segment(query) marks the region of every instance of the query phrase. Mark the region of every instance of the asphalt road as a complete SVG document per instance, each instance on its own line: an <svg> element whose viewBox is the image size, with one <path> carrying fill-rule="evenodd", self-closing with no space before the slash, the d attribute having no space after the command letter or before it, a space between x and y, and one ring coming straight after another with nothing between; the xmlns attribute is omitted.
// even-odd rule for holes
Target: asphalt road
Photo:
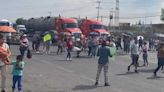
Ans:
<svg viewBox="0 0 164 92"><path fill-rule="evenodd" d="M156 67L157 66L156 53L149 53L149 66L147 67L139 67L139 74L133 73L134 68L132 67L130 73L127 73L127 67L130 63L130 56L128 55L117 55L115 61L110 61L109 76L109 82L111 86L109 87L104 87L104 82L103 71L100 77L100 83L98 87L94 86L97 69L97 56L96 58L92 58L88 57L83 52L83 57L79 58L74 57L72 61L73 62L70 62L66 61L66 53L64 53L60 55L56 55L55 50L56 50L53 46L52 49L52 53L49 55L40 55L34 54L32 59L25 59L26 63L24 71L23 84L23 92L163 92L164 90L164 74L161 69L158 73L158 77L156 78L153 77L153 71ZM11 72L11 66L8 67L7 80L7 92L11 92L12 77ZM19 46L11 46L13 56L12 57L12 58L16 58L14 57L19 54L18 47ZM140 58L139 62L141 66L143 64L142 57L140 54Z"/></svg>

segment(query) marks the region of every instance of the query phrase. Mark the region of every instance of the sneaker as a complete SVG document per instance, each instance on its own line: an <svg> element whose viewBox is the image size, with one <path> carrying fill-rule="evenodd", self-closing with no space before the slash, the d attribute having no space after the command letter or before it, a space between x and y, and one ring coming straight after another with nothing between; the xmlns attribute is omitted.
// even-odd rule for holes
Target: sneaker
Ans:
<svg viewBox="0 0 164 92"><path fill-rule="evenodd" d="M109 83L105 83L104 86L110 86Z"/></svg>
<svg viewBox="0 0 164 92"><path fill-rule="evenodd" d="M154 77L158 76L157 75L154 71Z"/></svg>
<svg viewBox="0 0 164 92"><path fill-rule="evenodd" d="M130 70L130 66L128 66L128 73Z"/></svg>
<svg viewBox="0 0 164 92"><path fill-rule="evenodd" d="M72 58L69 58L69 61L72 61Z"/></svg>
<svg viewBox="0 0 164 92"><path fill-rule="evenodd" d="M99 85L98 84L98 82L95 82L95 86Z"/></svg>
<svg viewBox="0 0 164 92"><path fill-rule="evenodd" d="M69 61L69 58L65 59L68 61Z"/></svg>
<svg viewBox="0 0 164 92"><path fill-rule="evenodd" d="M136 70L133 72L138 73L138 71Z"/></svg>
<svg viewBox="0 0 164 92"><path fill-rule="evenodd" d="M38 54L41 52L37 51L35 52Z"/></svg>
<svg viewBox="0 0 164 92"><path fill-rule="evenodd" d="M12 92L15 92L15 89L12 88Z"/></svg>
<svg viewBox="0 0 164 92"><path fill-rule="evenodd" d="M1 90L1 92L7 92L5 90Z"/></svg>

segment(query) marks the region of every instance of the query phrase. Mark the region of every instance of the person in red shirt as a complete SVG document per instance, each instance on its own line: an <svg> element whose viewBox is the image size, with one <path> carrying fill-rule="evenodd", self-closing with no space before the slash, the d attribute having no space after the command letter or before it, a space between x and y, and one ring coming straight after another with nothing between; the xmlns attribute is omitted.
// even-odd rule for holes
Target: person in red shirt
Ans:
<svg viewBox="0 0 164 92"><path fill-rule="evenodd" d="M71 38L70 38L66 41L67 51L67 61L72 61L71 52L73 48L73 42Z"/></svg>

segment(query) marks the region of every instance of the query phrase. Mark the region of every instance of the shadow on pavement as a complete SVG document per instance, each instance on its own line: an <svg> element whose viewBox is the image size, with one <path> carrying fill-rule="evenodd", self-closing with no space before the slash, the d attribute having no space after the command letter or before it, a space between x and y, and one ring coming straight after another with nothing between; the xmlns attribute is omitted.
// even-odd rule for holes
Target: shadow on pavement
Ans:
<svg viewBox="0 0 164 92"><path fill-rule="evenodd" d="M96 86L92 85L77 85L79 86L75 86L75 88L71 89L75 91L76 90L89 90L97 88Z"/></svg>
<svg viewBox="0 0 164 92"><path fill-rule="evenodd" d="M147 77L147 79L159 79L164 78L164 77L160 76L155 76L157 77L152 76L151 77Z"/></svg>
<svg viewBox="0 0 164 92"><path fill-rule="evenodd" d="M125 73L119 74L115 74L118 76L129 75L134 74L138 74L134 72L127 72Z"/></svg>
<svg viewBox="0 0 164 92"><path fill-rule="evenodd" d="M153 73L155 69L138 69L139 72L149 73Z"/></svg>

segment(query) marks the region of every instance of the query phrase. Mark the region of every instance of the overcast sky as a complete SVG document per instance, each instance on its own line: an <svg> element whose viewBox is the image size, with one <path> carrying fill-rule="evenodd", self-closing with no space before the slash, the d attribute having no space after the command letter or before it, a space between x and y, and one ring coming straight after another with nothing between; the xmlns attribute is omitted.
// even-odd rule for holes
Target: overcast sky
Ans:
<svg viewBox="0 0 164 92"><path fill-rule="evenodd" d="M36 17L47 16L51 14L51 16L57 16L60 14L61 16L72 17L79 17L77 16L83 17L87 16L90 18L96 18L97 14L97 8L96 10L97 5L96 0L0 0L1 1L0 6L0 11L1 11L0 15L0 19L4 19L4 18L12 21L16 20L16 19L21 17L26 18ZM120 22L130 22L134 24L138 21L140 20L147 23L161 23L160 19L161 9L163 6L164 8L164 0L120 0ZM101 6L100 15L109 17L109 11L112 9L110 8L115 8L116 4L115 0L100 0L102 1ZM103 23L107 23L108 21L109 20L104 18L103 21L106 21ZM149 17L152 16L154 17Z"/></svg>

